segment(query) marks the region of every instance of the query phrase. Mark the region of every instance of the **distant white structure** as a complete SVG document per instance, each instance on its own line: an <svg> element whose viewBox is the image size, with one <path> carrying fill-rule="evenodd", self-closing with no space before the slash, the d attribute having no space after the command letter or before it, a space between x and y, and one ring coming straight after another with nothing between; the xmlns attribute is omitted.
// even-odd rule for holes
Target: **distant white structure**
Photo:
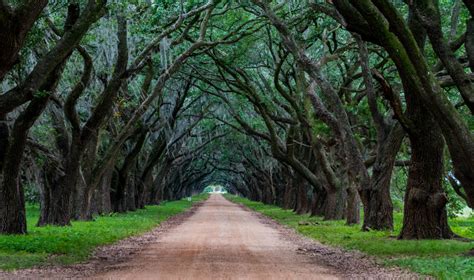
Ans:
<svg viewBox="0 0 474 280"><path fill-rule="evenodd" d="M466 206L458 216L466 218L468 218L472 216L474 216L474 212L471 208L467 207Z"/></svg>
<svg viewBox="0 0 474 280"><path fill-rule="evenodd" d="M221 194L226 193L228 192L221 186L211 186L212 190L211 193L217 193Z"/></svg>
<svg viewBox="0 0 474 280"><path fill-rule="evenodd" d="M204 193L208 193L223 194L227 193L227 192L226 188L221 185L208 185L203 191Z"/></svg>

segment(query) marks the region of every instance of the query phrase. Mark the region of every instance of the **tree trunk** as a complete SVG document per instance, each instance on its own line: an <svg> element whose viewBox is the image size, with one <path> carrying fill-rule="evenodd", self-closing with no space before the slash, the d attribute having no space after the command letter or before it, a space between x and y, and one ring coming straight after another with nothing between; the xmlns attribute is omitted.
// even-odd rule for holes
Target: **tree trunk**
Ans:
<svg viewBox="0 0 474 280"><path fill-rule="evenodd" d="M112 212L112 208L110 194L111 192L110 187L111 189L112 179L113 167L110 167L104 175L101 180L99 189L98 194L99 198L98 199L98 214L107 214Z"/></svg>
<svg viewBox="0 0 474 280"><path fill-rule="evenodd" d="M137 184L143 184L143 186L140 186L140 189L144 189L148 193L150 197L146 200L149 204L154 204L158 205L163 199L164 192L163 188L165 183L166 175L170 171L171 167L171 166L170 162L166 161L165 162L163 167L163 164L160 168L158 175L154 178L152 183L150 187L149 188L145 188L145 183L143 182L139 179L137 180Z"/></svg>
<svg viewBox="0 0 474 280"><path fill-rule="evenodd" d="M27 232L26 223L26 214L24 200L23 188L20 182L20 169L27 140L29 130L39 116L43 111L50 97L38 97L30 102L26 109L20 115L16 120L7 141L7 145L2 160L2 170L0 170L0 233L13 234L23 234ZM52 81L52 84L48 84L45 89L53 89L55 86L55 81ZM2 133L6 136L8 135L8 128L5 132L5 126Z"/></svg>
<svg viewBox="0 0 474 280"><path fill-rule="evenodd" d="M135 184L133 179L129 177L127 187L127 193L126 197L127 211L136 211L137 207L136 206L137 203L136 198L136 189Z"/></svg>
<svg viewBox="0 0 474 280"><path fill-rule="evenodd" d="M58 44L63 44L61 49L65 52L63 56L59 55L53 60L58 60L57 63L49 63L52 67L52 71L48 72L45 78L38 78L38 85L40 92L46 92L47 94L43 96L35 96L30 102L27 107L16 120L12 132L11 140L4 161L5 167L3 171L3 181L0 186L2 189L13 188L19 189L18 190L21 201L15 203L23 206L23 210L16 214L20 219L24 220L24 202L22 196L22 189L18 182L19 170L26 142L29 129L45 109L51 95L55 90L63 72L65 63L80 39L87 31L89 26L96 20L97 14L93 11L85 12L84 18L79 18L79 5L75 4L70 4L68 10L68 14L65 24L65 33ZM53 188L59 187L51 192L49 198L49 203L45 202L45 206L39 224L69 225L70 211L70 180L74 179L64 175ZM11 216L13 213L4 212L0 209L0 219L3 219L3 215ZM27 92L33 90L32 94L36 92L35 87L27 88L22 90ZM14 108L13 103L5 102L6 105ZM66 175L70 166L66 164ZM76 29L72 33L68 32L72 29ZM27 222L19 220L20 224ZM46 57L54 52L53 49ZM0 201L5 199L0 196ZM7 209L15 209L7 206ZM38 65L33 72L37 71ZM23 94L24 92L16 94Z"/></svg>
<svg viewBox="0 0 474 280"><path fill-rule="evenodd" d="M116 177L116 184L114 194L113 192L112 205L113 211L116 212L121 213L126 212L126 196L128 176L123 176L126 174L124 174L119 171L117 171L115 175Z"/></svg>
<svg viewBox="0 0 474 280"><path fill-rule="evenodd" d="M325 206L324 213L324 219L327 220L334 220L338 219L337 214L337 192L333 190L330 190L326 192Z"/></svg>
<svg viewBox="0 0 474 280"><path fill-rule="evenodd" d="M289 181L285 183L284 195L283 202L283 209L292 209L293 207L292 203L293 199L292 198L294 195L294 189L292 184Z"/></svg>
<svg viewBox="0 0 474 280"><path fill-rule="evenodd" d="M11 133L9 135L7 123L3 124L1 129L0 140L4 145L0 160L1 160L0 179L0 233L18 234L22 234L26 233L26 217L23 193L23 188L20 182L20 169L27 141L29 130L45 109L49 100L49 94L55 91L64 68L65 60L56 66L53 72L49 74L46 80L41 86L42 91L47 92L46 96L38 96L34 98L15 120ZM5 120L6 114L0 113L0 120ZM67 21L71 20L68 15Z"/></svg>
<svg viewBox="0 0 474 280"><path fill-rule="evenodd" d="M324 220L340 220L344 218L345 206L347 202L347 196L346 191L342 188L334 190L329 190L324 198L322 212Z"/></svg>
<svg viewBox="0 0 474 280"><path fill-rule="evenodd" d="M0 49L2 50L0 53L0 81L2 81L6 73L8 73L19 60L19 53L23 46L28 33L34 25L44 8L48 2L47 0L38 0L36 1L30 1L32 4L22 5L20 9L15 10L7 4L1 4L0 11L0 24L2 27L0 30Z"/></svg>
<svg viewBox="0 0 474 280"><path fill-rule="evenodd" d="M65 178L58 169L56 165L57 163L47 161L43 169L43 177L41 207L40 217L37 226L55 225L62 226L70 225L70 201L71 197L69 192L61 186L65 183L61 182Z"/></svg>
<svg viewBox="0 0 474 280"><path fill-rule="evenodd" d="M309 207L308 203L307 190L305 184L305 183L307 183L302 180L297 180L299 181L297 186L296 187L297 196L296 199L296 208L295 210L296 214L300 214L299 215L308 213Z"/></svg>
<svg viewBox="0 0 474 280"><path fill-rule="evenodd" d="M81 191L82 191L81 195L77 198L79 198L78 202L81 203L78 206L76 214L74 218L75 220L84 221L89 221L93 220L92 201L94 193L94 189L86 185Z"/></svg>
<svg viewBox="0 0 474 280"><path fill-rule="evenodd" d="M472 73L473 72L474 74L474 18L470 18L467 22L466 38L465 47L466 53L468 57L469 61L469 65Z"/></svg>
<svg viewBox="0 0 474 280"><path fill-rule="evenodd" d="M359 224L360 222L360 200L359 195L355 187L349 187L348 189L347 187L347 192L348 198L347 196L346 217L346 222L348 225Z"/></svg>
<svg viewBox="0 0 474 280"><path fill-rule="evenodd" d="M446 208L447 198L442 187L444 142L442 130L421 96L417 93L415 88L405 86L406 92L407 114L408 121L404 121L411 145L411 160L404 202L404 213L402 230L399 236L400 239L433 239L452 238L453 234L448 225ZM415 33L416 42L420 50L424 49L425 36L420 24L414 15L414 11L410 10L409 22L411 30Z"/></svg>
<svg viewBox="0 0 474 280"><path fill-rule="evenodd" d="M50 189L51 195L49 196L51 201L47 204L51 206L43 209L42 217L38 225L42 226L49 225L65 226L70 225L71 218L73 213L73 208L80 207L80 205L74 205L74 200L77 200L77 195L73 193L79 181L80 173L80 156L79 145L74 144L79 140L73 136L70 153L64 164L65 168L64 172L60 173L59 178L55 178L56 175L51 174L50 169L45 172L46 176L44 182L46 189Z"/></svg>
<svg viewBox="0 0 474 280"><path fill-rule="evenodd" d="M24 204L23 188L20 183L18 178L14 173L8 173L0 175L0 184L9 184L13 183L14 188L2 188L0 196L1 200L0 215L0 233L5 234L23 234L27 232L26 217L25 205Z"/></svg>
<svg viewBox="0 0 474 280"><path fill-rule="evenodd" d="M446 208L447 198L442 186L443 168L443 153L445 144L439 127L429 111L423 105L420 99L415 96L410 96L407 100L409 114L415 128L411 129L408 133L411 145L411 160L404 202L404 209L403 226L399 238L402 239L435 239L452 238L453 234L448 224Z"/></svg>
<svg viewBox="0 0 474 280"><path fill-rule="evenodd" d="M393 169L397 154L400 148L404 135L403 128L397 123L392 128L388 136L378 143L376 160L372 168L372 175L369 189L366 192L366 196L368 200L368 204L364 209L364 217L363 230L393 230L393 209L392 200L390 194L390 187Z"/></svg>
<svg viewBox="0 0 474 280"><path fill-rule="evenodd" d="M447 41L445 40L442 29L441 22L441 17L438 5L438 1L431 0L429 1L420 1L414 2L414 10L417 15L418 20L424 27L431 42L434 51L442 62L448 73L452 78L462 97L466 105L470 110L472 115L474 112L474 87L465 71L463 65L458 60Z"/></svg>
<svg viewBox="0 0 474 280"><path fill-rule="evenodd" d="M0 233L13 234L19 234L26 233L27 230L26 225L26 215L23 203L23 197L22 190L17 178L15 181L15 188L10 188L3 185L6 183L3 172L5 168L4 164L6 163L10 133L8 125L4 117L0 116L0 192Z"/></svg>
<svg viewBox="0 0 474 280"><path fill-rule="evenodd" d="M326 206L326 191L322 190L324 191L317 192L313 192L313 196L311 204L311 211L310 215L313 216L323 216L324 214L324 210L326 209L325 204Z"/></svg>

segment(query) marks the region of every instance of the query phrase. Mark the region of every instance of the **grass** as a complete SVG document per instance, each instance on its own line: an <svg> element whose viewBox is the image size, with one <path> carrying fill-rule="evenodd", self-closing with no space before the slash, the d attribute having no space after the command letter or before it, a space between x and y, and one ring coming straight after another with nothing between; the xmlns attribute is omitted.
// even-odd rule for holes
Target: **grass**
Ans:
<svg viewBox="0 0 474 280"><path fill-rule="evenodd" d="M51 226L39 228L35 226L39 216L38 206L28 205L27 210L27 221L29 231L27 235L20 235L0 236L0 269L11 270L44 265L69 264L83 261L89 257L94 248L101 245L111 244L121 239L146 232L172 216L182 212L189 208L196 202L206 199L207 195L193 196L192 201L182 200L164 203L158 206L149 206L144 209L122 214L114 214L97 217L95 221L85 222L73 222L71 227L59 227Z"/></svg>
<svg viewBox="0 0 474 280"><path fill-rule="evenodd" d="M474 242L463 242L451 240L425 240L421 241L409 240L397 240L396 237L399 233L402 221L402 215L398 213L394 215L395 227L394 232L382 231L361 232L359 225L347 226L344 221L324 221L319 217L310 217L306 215L297 215L289 210L285 210L273 205L267 205L231 195L225 195L229 200L240 203L277 221L282 224L292 227L305 236L315 239L324 244L341 247L352 250L357 250L376 257L382 263L386 265L394 265L404 267L421 274L434 276L439 279L474 279L474 258L463 255L474 246ZM464 237L474 239L474 217L461 219L454 219L449 222L453 231Z"/></svg>

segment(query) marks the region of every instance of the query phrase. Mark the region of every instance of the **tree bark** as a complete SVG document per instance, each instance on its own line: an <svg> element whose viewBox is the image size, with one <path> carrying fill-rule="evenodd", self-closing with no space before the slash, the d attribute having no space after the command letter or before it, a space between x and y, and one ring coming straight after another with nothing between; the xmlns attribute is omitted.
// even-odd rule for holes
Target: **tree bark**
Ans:
<svg viewBox="0 0 474 280"><path fill-rule="evenodd" d="M0 81L2 81L4 77L19 61L19 53L25 42L26 37L48 2L47 0L31 0L26 1L15 10L7 4L3 2L0 3L0 26L3 26L0 30L0 49L2 50L0 53Z"/></svg>
<svg viewBox="0 0 474 280"><path fill-rule="evenodd" d="M346 219L346 223L349 225L359 224L360 222L360 199L358 191L357 193L357 188L348 186L347 191L347 196Z"/></svg>
<svg viewBox="0 0 474 280"><path fill-rule="evenodd" d="M81 172L81 164L83 160L87 161L85 153L93 147L94 153L87 156L95 158L95 150L94 144L96 138L102 125L110 114L112 107L120 89L128 63L127 28L127 24L124 18L120 17L118 19L118 47L119 53L112 78L103 91L100 102L94 109L90 117L81 129L76 112L74 108L77 101L89 81L90 69L86 68L91 66L86 54L82 53L86 63L83 78L79 84L74 88L65 104L65 113L73 129L73 134L69 152L65 159L65 177L62 181L61 189L69 193L69 197L73 195L73 190L79 187L78 183ZM100 181L100 178L93 178L86 178L86 183L78 190L76 200L81 201L78 215L75 217L82 220L92 220L91 205L92 197L95 190L96 184L90 184L90 181L95 180ZM71 209L70 199L56 203L63 205L64 209ZM91 168L92 162L83 166L83 170ZM57 221L50 221L54 224ZM72 218L70 214L69 220Z"/></svg>
<svg viewBox="0 0 474 280"><path fill-rule="evenodd" d="M23 188L20 181L20 168L27 140L29 130L42 113L46 107L50 96L55 90L58 84L64 68L65 60L48 76L45 84L41 88L42 91L48 93L44 96L39 96L32 100L26 108L15 121L8 142L2 165L3 169L0 183L0 201L2 201L0 208L0 233L9 233L22 234L26 233L26 218L23 193Z"/></svg>
<svg viewBox="0 0 474 280"><path fill-rule="evenodd" d="M22 87L26 87L28 92L24 92L20 87L20 92L12 96L26 96L30 90L30 94L34 94L38 88L41 92L47 92L46 96L43 94L33 98L27 108L15 122L9 149L11 154L14 150L15 158L9 163L8 154L5 158L5 166L10 166L2 172L9 175L4 178L2 185L7 182L10 187L18 187L18 173L16 170L21 162L22 154L24 149L29 129L44 110L48 102L50 95L54 91L61 76L66 61L79 40L86 33L88 28L97 18L102 6L96 10L94 9L95 5L89 7L81 18L79 15L79 6L76 4L71 4L68 9L68 16L65 23L65 33L56 47L62 46L61 54L50 61L40 61L37 66L23 84ZM53 215L57 216L68 215L70 211L69 207L61 209L56 208L65 205L62 203L54 203L49 202L43 210L52 209L53 213L46 214L42 212L41 219L50 219ZM59 197L68 203L70 197L60 189L47 198L53 199ZM4 94L1 103L14 108L20 104L15 101L3 103L2 102L8 99L10 95ZM52 67L50 70L37 76L39 70L45 67ZM64 221L60 216L58 223L63 225ZM46 57L55 53L55 49L47 54ZM28 98L21 102L25 102L32 98ZM20 186L20 193L23 193ZM20 218L24 215L19 214ZM36 86L40 87L35 89Z"/></svg>
<svg viewBox="0 0 474 280"><path fill-rule="evenodd" d="M385 0L359 1L335 0L334 3L347 20L349 29L359 32L363 29L373 30L377 36L367 36L365 31L360 33L363 37L385 48L396 65L402 79L405 91L418 95L422 100L424 105L432 114L442 131L450 152L456 177L460 180L470 203L474 203L474 176L472 171L474 167L474 142L473 137L466 123L461 117L453 105L447 98L434 76L429 69L426 60L406 22L391 3Z"/></svg>
<svg viewBox="0 0 474 280"><path fill-rule="evenodd" d="M409 171L408 180L404 203L404 207L403 226L399 238L402 239L433 239L452 238L453 234L448 225L446 208L447 198L442 187L443 167L443 155L444 141L440 130L428 111L420 104L410 105L413 116L412 120L416 122L420 122L416 130L408 133L410 139L412 156Z"/></svg>
<svg viewBox="0 0 474 280"><path fill-rule="evenodd" d="M313 191L313 195L311 205L311 211L310 215L313 216L324 216L325 211L326 207L326 193L323 189L323 191Z"/></svg>
<svg viewBox="0 0 474 280"><path fill-rule="evenodd" d="M88 30L91 24L97 21L101 16L104 11L106 0L89 0L85 10L75 24L66 23L70 28L61 38L55 46L45 55L41 58L32 71L22 83L21 85L9 91L4 94L0 95L0 112L9 113L34 98L37 92L45 82L45 81L58 65L64 61L77 46L83 36ZM78 10L79 6L76 4L71 4L67 12L74 16L78 16ZM30 1L35 5L35 1Z"/></svg>
<svg viewBox="0 0 474 280"><path fill-rule="evenodd" d="M421 24L426 31L435 52L442 62L458 88L465 103L472 113L474 113L474 88L468 75L464 72L464 68L458 60L448 43L445 39L442 32L440 12L437 1L416 1L413 6L418 19Z"/></svg>
<svg viewBox="0 0 474 280"><path fill-rule="evenodd" d="M369 189L367 191L368 203L367 208L364 212L364 217L363 230L393 230L393 207L390 192L390 187L393 169L398 152L405 134L402 127L398 124L395 124L385 139L377 144L377 153L376 160L372 168L372 175Z"/></svg>
<svg viewBox="0 0 474 280"><path fill-rule="evenodd" d="M443 169L443 153L445 144L441 130L431 111L426 108L426 104L414 88L408 87L406 93L407 113L408 123L403 123L409 137L411 146L411 160L409 170L407 186L404 201L404 209L403 224L399 239L437 239L450 238L454 236L448 224L446 207L447 197L442 187ZM424 50L424 32L418 32L422 27L412 10L410 11L409 24L412 32L417 32L414 38L420 50Z"/></svg>
<svg viewBox="0 0 474 280"><path fill-rule="evenodd" d="M467 22L466 37L465 47L466 53L468 57L469 63L470 68L472 73L474 73L474 18L470 18Z"/></svg>
<svg viewBox="0 0 474 280"><path fill-rule="evenodd" d="M117 182L112 201L114 212L123 212L136 210L138 204L138 200L142 198L143 193L139 195L136 193L142 189L137 186L138 183L143 186L151 183L149 178L142 180L135 180L134 169L136 169L136 160L142 148L146 138L146 133L142 133L132 150L125 158L121 168L117 169Z"/></svg>

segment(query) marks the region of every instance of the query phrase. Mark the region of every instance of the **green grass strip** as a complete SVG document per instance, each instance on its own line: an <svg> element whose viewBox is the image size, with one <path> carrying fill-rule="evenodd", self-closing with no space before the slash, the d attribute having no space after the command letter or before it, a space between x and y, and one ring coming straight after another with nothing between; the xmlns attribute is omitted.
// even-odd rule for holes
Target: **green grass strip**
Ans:
<svg viewBox="0 0 474 280"><path fill-rule="evenodd" d="M191 202L186 199L163 203L157 206L148 206L144 209L122 214L114 214L96 217L95 221L83 222L84 221L73 222L71 227L61 227L51 226L39 228L35 226L39 216L39 207L31 205L27 207L27 217L29 233L25 235L0 236L0 269L11 270L44 265L71 264L86 260L94 249L99 246L113 243L119 240L146 232L157 226L162 222L177 214L181 213L188 209L195 203L207 199L207 194L192 197Z"/></svg>
<svg viewBox="0 0 474 280"><path fill-rule="evenodd" d="M277 221L282 224L296 229L299 233L325 244L352 250L357 250L376 257L382 263L386 265L394 265L404 267L421 274L430 275L440 279L474 279L474 258L463 255L474 246L474 242L463 242L451 240L397 240L396 237L400 231L402 220L402 213L396 213L394 217L396 229L392 232L388 231L376 231L364 232L360 230L360 225L347 226L344 221L325 221L320 217L309 217L309 215L297 215L293 212L271 205L267 205L231 195L225 195L230 201L240 203ZM458 218L449 221L454 232L464 237L474 239L474 217L469 218Z"/></svg>

